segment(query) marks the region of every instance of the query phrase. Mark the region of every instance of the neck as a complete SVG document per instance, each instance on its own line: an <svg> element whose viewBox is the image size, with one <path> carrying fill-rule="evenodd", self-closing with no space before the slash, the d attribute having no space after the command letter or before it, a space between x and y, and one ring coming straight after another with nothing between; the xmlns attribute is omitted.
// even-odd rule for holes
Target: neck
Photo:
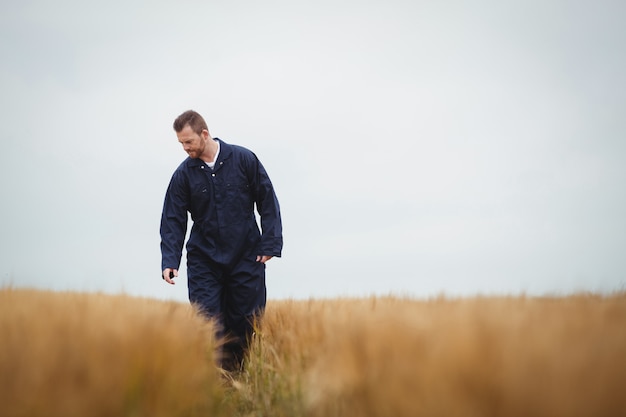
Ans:
<svg viewBox="0 0 626 417"><path fill-rule="evenodd" d="M218 149L218 142L209 137L207 141L206 146L204 151L200 157L204 162L213 162L217 153Z"/></svg>

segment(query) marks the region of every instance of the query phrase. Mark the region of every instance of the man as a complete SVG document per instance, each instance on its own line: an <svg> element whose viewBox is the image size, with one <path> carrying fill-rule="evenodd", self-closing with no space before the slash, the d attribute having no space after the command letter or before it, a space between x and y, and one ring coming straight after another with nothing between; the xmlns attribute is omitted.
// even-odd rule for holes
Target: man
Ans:
<svg viewBox="0 0 626 417"><path fill-rule="evenodd" d="M189 156L180 165L173 174L165 196L161 224L162 279L173 285L179 269L189 213L194 221L187 244L187 264L189 299L206 317L217 320L219 337L225 336L227 341L223 348L222 368L229 371L239 370L253 330L253 319L263 313L266 302L265 263L273 257L280 257L282 249L282 228L279 204L269 177L261 163L251 151L242 147L228 144L218 138L212 139L202 115L190 110L181 114L174 122L173 126L179 141ZM253 215L255 204L260 217L262 234Z"/></svg>

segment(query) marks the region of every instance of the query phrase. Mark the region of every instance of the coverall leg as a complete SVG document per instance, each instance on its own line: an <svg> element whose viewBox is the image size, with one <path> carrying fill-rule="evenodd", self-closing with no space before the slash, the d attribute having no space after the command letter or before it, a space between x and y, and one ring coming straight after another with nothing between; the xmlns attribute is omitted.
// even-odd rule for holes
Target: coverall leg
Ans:
<svg viewBox="0 0 626 417"><path fill-rule="evenodd" d="M265 265L255 260L255 256L248 255L239 259L237 263L231 267L220 266L208 261L188 260L188 281L190 302L198 307L203 315L217 322L216 338L226 341L222 348L221 366L225 369L230 371L239 370L247 349L249 340L253 333L254 318L262 316L266 303Z"/></svg>

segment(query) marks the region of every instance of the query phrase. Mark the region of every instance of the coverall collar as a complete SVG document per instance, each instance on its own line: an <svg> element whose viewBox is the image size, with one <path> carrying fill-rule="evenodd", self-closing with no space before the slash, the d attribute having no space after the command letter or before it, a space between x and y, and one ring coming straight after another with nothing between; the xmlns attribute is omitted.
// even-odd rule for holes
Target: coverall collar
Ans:
<svg viewBox="0 0 626 417"><path fill-rule="evenodd" d="M222 140L216 137L214 140L219 141L220 145L220 151L217 159L215 162L215 171L221 166L220 162L224 161L231 157L232 153L232 149L230 145L226 143ZM190 160L189 165L193 167L197 167L205 165L205 163L202 159L198 158L189 158Z"/></svg>

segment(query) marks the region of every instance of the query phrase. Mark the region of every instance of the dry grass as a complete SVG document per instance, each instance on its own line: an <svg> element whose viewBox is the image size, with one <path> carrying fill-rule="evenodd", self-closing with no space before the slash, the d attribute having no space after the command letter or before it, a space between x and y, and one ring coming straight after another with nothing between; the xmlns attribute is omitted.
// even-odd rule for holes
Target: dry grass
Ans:
<svg viewBox="0 0 626 417"><path fill-rule="evenodd" d="M279 369L276 373L288 376L302 375L296 396L303 400L302 414L314 416L605 416L626 415L626 294L608 297L582 295L559 298L480 298L449 300L443 298L422 302L397 298L380 298L276 303L268 311L262 328L265 351L281 353L264 357L265 365Z"/></svg>
<svg viewBox="0 0 626 417"><path fill-rule="evenodd" d="M0 289L0 416L57 416L61 417L110 416L208 416L221 405L220 381L213 363L213 344L210 326L196 316L188 305L120 296Z"/></svg>
<svg viewBox="0 0 626 417"><path fill-rule="evenodd" d="M346 416L626 416L626 293L608 296L582 295L549 298L521 297L415 300L394 297L297 301L271 301L252 347L246 370L227 387L213 365L214 344L209 327L185 304L113 296L9 290L0 290L0 416L287 416L291 417Z"/></svg>

